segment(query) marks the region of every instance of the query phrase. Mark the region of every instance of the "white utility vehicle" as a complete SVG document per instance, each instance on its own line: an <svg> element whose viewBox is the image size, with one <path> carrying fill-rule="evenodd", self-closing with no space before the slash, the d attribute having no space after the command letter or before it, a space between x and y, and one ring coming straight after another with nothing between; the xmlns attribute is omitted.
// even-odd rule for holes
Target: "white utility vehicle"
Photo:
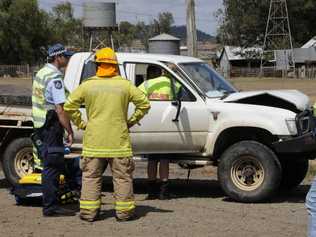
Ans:
<svg viewBox="0 0 316 237"><path fill-rule="evenodd" d="M130 130L135 158L148 154L155 154L191 168L202 165L218 165L218 178L221 186L227 195L235 200L245 202L257 202L268 199L279 189L290 189L296 187L304 178L307 172L309 159L314 159L316 152L315 125L310 103L307 96L296 90L284 90L239 92L227 81L204 62L196 58L170 55L117 53L121 75L129 80L137 86L147 79L146 70L149 65L155 65L162 68L168 75L173 85L177 82L181 84L181 92L174 101L151 101L151 109L141 122ZM30 97L23 100L7 96L6 103L0 107L0 137L3 168L7 179L13 184L22 176L33 171L32 164L32 149L30 137L32 130L31 106ZM95 74L94 54L88 53L77 53L71 58L65 74L65 86L70 92L77 88L87 78ZM75 143L72 152L81 152L82 131L75 130ZM132 104L128 113L134 112Z"/></svg>

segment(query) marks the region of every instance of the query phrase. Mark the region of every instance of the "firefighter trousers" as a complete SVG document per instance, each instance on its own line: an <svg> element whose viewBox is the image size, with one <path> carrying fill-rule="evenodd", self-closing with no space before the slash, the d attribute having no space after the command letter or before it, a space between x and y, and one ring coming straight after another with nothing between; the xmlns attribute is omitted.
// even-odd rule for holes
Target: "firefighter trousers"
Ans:
<svg viewBox="0 0 316 237"><path fill-rule="evenodd" d="M129 157L121 158L97 158L85 157L81 159L82 179L82 186L80 202L80 216L85 219L94 220L98 216L101 206L102 175L107 167L108 163L110 165L113 178L113 182L116 214L117 218L122 219L126 219L133 215L135 207L133 189L133 178L132 174L134 170L134 163L133 159Z"/></svg>

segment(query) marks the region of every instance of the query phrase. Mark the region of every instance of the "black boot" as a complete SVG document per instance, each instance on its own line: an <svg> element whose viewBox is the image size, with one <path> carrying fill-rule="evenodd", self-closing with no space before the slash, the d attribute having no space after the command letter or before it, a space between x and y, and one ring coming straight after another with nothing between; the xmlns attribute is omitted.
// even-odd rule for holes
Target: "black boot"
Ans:
<svg viewBox="0 0 316 237"><path fill-rule="evenodd" d="M153 200L158 198L158 185L156 181L156 180L152 181L148 181L148 183L147 190L148 194L146 198L148 200Z"/></svg>
<svg viewBox="0 0 316 237"><path fill-rule="evenodd" d="M161 200L165 200L170 199L169 190L169 181L162 181L160 185L160 190L158 199L159 198Z"/></svg>

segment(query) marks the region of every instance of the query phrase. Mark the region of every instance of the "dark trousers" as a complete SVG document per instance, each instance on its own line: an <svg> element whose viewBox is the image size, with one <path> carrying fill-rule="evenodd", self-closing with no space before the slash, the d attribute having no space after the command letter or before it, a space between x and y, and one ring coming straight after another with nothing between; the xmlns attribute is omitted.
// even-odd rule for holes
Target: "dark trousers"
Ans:
<svg viewBox="0 0 316 237"><path fill-rule="evenodd" d="M65 167L64 172L66 184L66 187L71 190L75 190L79 191L81 190L82 182L82 172L80 168L80 157L76 157L78 158L66 159L65 160Z"/></svg>
<svg viewBox="0 0 316 237"><path fill-rule="evenodd" d="M42 182L43 200L43 213L45 213L49 212L53 210L57 207L58 203L59 178L64 169L64 155L61 153L51 153L53 154L48 154L43 160Z"/></svg>
<svg viewBox="0 0 316 237"><path fill-rule="evenodd" d="M43 144L39 150L40 156L43 160L42 183L43 193L43 213L47 213L56 208L58 204L58 200L59 180L60 175L63 171L65 166L64 157L64 151L63 136L64 130L58 119L57 113L53 110L47 112L45 124L38 131L41 138Z"/></svg>

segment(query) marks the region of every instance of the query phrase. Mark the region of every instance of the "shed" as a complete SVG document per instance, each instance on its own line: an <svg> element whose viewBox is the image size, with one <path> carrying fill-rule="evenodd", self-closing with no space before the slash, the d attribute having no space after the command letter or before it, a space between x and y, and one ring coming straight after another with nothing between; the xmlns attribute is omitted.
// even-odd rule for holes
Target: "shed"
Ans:
<svg viewBox="0 0 316 237"><path fill-rule="evenodd" d="M304 44L301 48L307 48L316 47L316 36L314 36L314 37Z"/></svg>
<svg viewBox="0 0 316 237"><path fill-rule="evenodd" d="M260 48L255 47L243 48L235 46L225 46L222 50L220 54L219 60L220 70L224 76L224 77L228 77L232 76L234 70L241 72L241 71L245 71L252 72L251 68L260 68L260 64L262 49ZM243 70L243 69L247 69L248 70Z"/></svg>

